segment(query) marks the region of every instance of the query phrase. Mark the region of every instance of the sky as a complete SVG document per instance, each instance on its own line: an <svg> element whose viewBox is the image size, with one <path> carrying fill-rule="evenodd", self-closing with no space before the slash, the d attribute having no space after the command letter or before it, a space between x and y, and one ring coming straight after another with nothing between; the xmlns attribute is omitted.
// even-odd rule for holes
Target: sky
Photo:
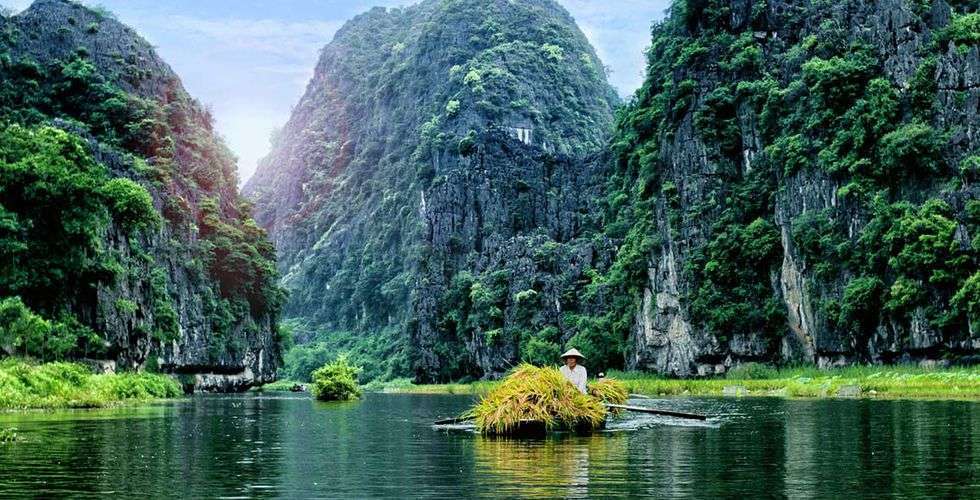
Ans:
<svg viewBox="0 0 980 500"><path fill-rule="evenodd" d="M239 158L239 172L242 183L253 174L259 160L268 153L272 131L284 125L311 77L321 48L331 41L335 32L349 19L375 6L393 7L414 4L415 0L96 0L83 3L105 7L154 45L161 57L173 67L190 94L213 110L218 131ZM663 18L671 0L558 0L574 17L604 63L611 68L610 82L624 98L641 86L645 67L644 50L649 44L651 24ZM30 5L31 0L0 0L0 5L20 11Z"/></svg>

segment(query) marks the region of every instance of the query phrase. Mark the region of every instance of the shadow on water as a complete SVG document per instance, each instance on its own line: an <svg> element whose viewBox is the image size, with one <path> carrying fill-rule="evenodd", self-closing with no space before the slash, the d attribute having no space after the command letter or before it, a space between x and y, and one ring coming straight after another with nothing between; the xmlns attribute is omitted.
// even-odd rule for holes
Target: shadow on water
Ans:
<svg viewBox="0 0 980 500"><path fill-rule="evenodd" d="M250 394L233 396L202 396L158 406L98 411L0 414L0 428L17 427L20 441L0 445L0 496L65 496L98 497L114 492L134 497L510 497L646 496L688 498L723 497L857 498L889 496L980 497L980 403L845 400L721 399L665 399L642 404L718 415L709 422L696 424L655 416L636 416L612 422L609 431L588 437L561 435L534 441L487 438L474 433L437 431L430 423L437 418L460 413L473 402L468 396L370 395L361 403L319 404L300 394Z"/></svg>

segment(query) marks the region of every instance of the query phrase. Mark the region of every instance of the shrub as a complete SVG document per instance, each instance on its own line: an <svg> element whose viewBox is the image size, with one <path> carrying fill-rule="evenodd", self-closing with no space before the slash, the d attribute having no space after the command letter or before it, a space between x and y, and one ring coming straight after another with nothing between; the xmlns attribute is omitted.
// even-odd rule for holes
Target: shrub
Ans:
<svg viewBox="0 0 980 500"><path fill-rule="evenodd" d="M34 357L44 360L60 359L73 352L98 352L102 347L102 341L92 330L79 323L77 319L64 313L55 321L46 319L36 314L27 307L19 297L10 297L0 301L0 351Z"/></svg>
<svg viewBox="0 0 980 500"><path fill-rule="evenodd" d="M159 223L160 219L153 205L152 198L146 189L131 180L123 178L114 178L101 187L101 193L104 197L109 208L118 222L128 229L141 229Z"/></svg>
<svg viewBox="0 0 980 500"><path fill-rule="evenodd" d="M471 130L458 142L458 151L460 155L465 157L473 154L476 150L476 138L477 136L475 131Z"/></svg>
<svg viewBox="0 0 980 500"><path fill-rule="evenodd" d="M546 43L541 46L541 50L544 56L548 59L555 62L561 62L564 58L564 52L561 46L552 44Z"/></svg>
<svg viewBox="0 0 980 500"><path fill-rule="evenodd" d="M852 280L847 284L843 296L840 313L839 324L846 325L856 328L865 329L877 320L884 288L884 284L879 278L872 276L863 276Z"/></svg>
<svg viewBox="0 0 980 500"><path fill-rule="evenodd" d="M361 398L361 393L357 381L357 376L362 368L351 365L346 355L341 355L333 362L325 365L312 373L312 393L320 401L346 401Z"/></svg>
<svg viewBox="0 0 980 500"><path fill-rule="evenodd" d="M980 44L980 13L975 12L973 13L958 15L954 15L951 21L947 27L939 31L936 36L939 43L945 43L952 42L958 45L973 45Z"/></svg>
<svg viewBox="0 0 980 500"><path fill-rule="evenodd" d="M895 180L911 175L932 173L937 171L941 141L934 129L928 125L921 123L915 122L906 124L882 137L879 149L880 162L881 168L874 173L880 178Z"/></svg>
<svg viewBox="0 0 980 500"><path fill-rule="evenodd" d="M554 327L548 327L540 334L546 338L542 338L537 336L529 338L521 343L521 360L524 362L537 365L549 365L555 363L560 353L560 346L555 342L547 339L551 336L549 329L557 331Z"/></svg>
<svg viewBox="0 0 980 500"><path fill-rule="evenodd" d="M965 316L971 322L980 322L980 272L977 272L968 278L957 292L952 299L952 305L957 312Z"/></svg>
<svg viewBox="0 0 980 500"><path fill-rule="evenodd" d="M453 100L448 101L445 109L447 116L452 117L456 116L458 114L460 107L460 101L455 99L451 99Z"/></svg>

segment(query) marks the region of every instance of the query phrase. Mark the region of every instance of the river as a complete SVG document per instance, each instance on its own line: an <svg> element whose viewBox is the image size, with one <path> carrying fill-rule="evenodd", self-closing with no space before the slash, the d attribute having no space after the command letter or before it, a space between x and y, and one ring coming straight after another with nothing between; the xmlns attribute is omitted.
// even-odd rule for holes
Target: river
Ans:
<svg viewBox="0 0 980 500"><path fill-rule="evenodd" d="M588 437L560 436L536 442L486 438L466 431L432 428L431 421L459 413L473 401L470 396L449 396L369 394L362 402L325 404L311 401L308 396L283 393L252 393L241 395L204 395L140 408L0 414L0 428L17 428L18 442L0 444L0 497L101 497L112 494L141 497L343 497L400 497L465 498L650 496L664 498L773 497L806 498L917 497L980 498L980 402L933 401L791 400L774 398L641 400L634 403L716 415L709 423L691 423L648 415L614 422L608 432Z"/></svg>

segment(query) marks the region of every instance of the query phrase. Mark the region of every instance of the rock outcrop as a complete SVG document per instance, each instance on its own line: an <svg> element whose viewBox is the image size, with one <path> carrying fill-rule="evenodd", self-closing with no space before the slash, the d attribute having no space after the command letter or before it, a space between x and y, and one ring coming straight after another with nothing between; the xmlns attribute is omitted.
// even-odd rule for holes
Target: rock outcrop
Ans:
<svg viewBox="0 0 980 500"><path fill-rule="evenodd" d="M24 297L27 305L53 317L68 314L99 335L102 345L73 354L113 361L120 370L152 368L196 378L198 390L243 390L251 385L274 380L281 358L277 327L279 300L271 246L251 219L248 206L238 194L235 160L214 133L209 112L187 95L176 75L145 40L108 14L66 0L37 0L30 8L12 17L0 17L0 87L3 91L1 123L56 127L82 139L97 162L107 167L111 176L132 179L149 190L163 224L133 234L112 222L102 229L101 249L119 267L112 277L64 291L66 298L55 303L43 297ZM23 295L27 292L11 289L3 294Z"/></svg>
<svg viewBox="0 0 980 500"><path fill-rule="evenodd" d="M627 366L681 376L713 374L747 361L812 363L825 367L855 363L944 362L975 353L980 346L976 329L977 207L976 167L980 64L976 39L954 34L977 29L976 17L953 11L942 1L920 3L895 0L814 3L776 0L756 1L678 1L667 21L655 29L650 73L619 135L632 143L620 157L625 164L650 163L649 173L632 176L636 182L651 184L651 213L659 242L650 250L648 279L626 285L635 298L635 325L630 329Z"/></svg>
<svg viewBox="0 0 980 500"><path fill-rule="evenodd" d="M977 117L980 95L976 16L967 3L877 1L683 0L675 2L666 21L654 27L647 81L615 121L601 64L568 14L550 0L515 2L501 0L429 1L404 9L376 9L348 23L325 50L303 100L247 190L279 248L281 270L292 295L285 312L296 321L301 340L317 340L360 357L369 378L413 375L420 381L497 376L520 360L549 363L569 342L587 354L591 368L635 368L682 376L717 375L742 362L841 364L860 362L947 362L977 352L980 303Z"/></svg>
<svg viewBox="0 0 980 500"><path fill-rule="evenodd" d="M312 81L274 147L245 189L257 207L257 218L277 242L285 286L292 292L284 314L298 320L301 341L334 332L351 332L349 346L369 365L367 377L416 375L419 380L445 380L468 376L495 376L520 360L522 342L550 325L547 342L557 351L563 303L577 300L563 296L600 254L592 242L578 239L594 218L593 202L604 165L589 156L602 148L611 129L616 96L606 82L602 64L568 13L551 0L516 2L502 0L428 1L403 9L375 9L347 23L324 50ZM525 309L541 309L533 318L518 318L516 295L522 291Z"/></svg>

